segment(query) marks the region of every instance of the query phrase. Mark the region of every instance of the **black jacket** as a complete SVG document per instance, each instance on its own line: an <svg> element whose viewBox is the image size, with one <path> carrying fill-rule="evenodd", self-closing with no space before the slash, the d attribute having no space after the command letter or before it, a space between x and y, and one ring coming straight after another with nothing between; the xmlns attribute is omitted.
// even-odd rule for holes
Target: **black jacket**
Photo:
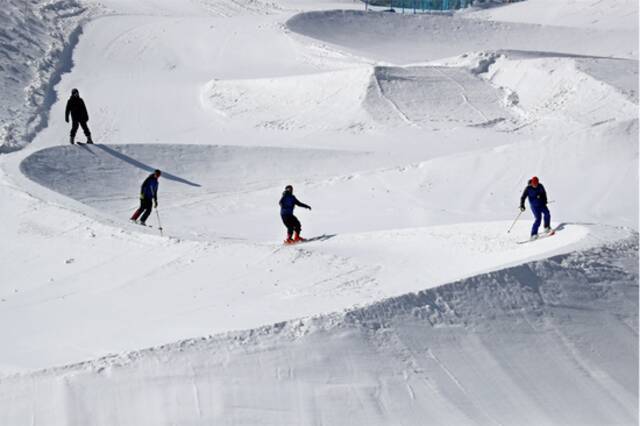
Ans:
<svg viewBox="0 0 640 426"><path fill-rule="evenodd" d="M78 96L71 96L68 101L66 107L65 115L65 119L67 122L70 114L73 121L81 122L85 122L89 120L89 118L87 110L83 100Z"/></svg>

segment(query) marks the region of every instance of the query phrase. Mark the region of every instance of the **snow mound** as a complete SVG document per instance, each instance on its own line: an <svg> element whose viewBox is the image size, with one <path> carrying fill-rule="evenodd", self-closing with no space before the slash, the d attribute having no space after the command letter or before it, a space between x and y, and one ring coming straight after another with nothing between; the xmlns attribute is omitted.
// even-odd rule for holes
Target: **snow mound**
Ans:
<svg viewBox="0 0 640 426"><path fill-rule="evenodd" d="M57 100L53 87L60 79L60 75L71 68L71 51L78 41L81 30L80 23L87 10L78 0L31 1L29 5L23 0L5 0L0 11L0 70L3 104L0 110L0 153L13 151L19 149L32 140L38 132L47 126L50 106Z"/></svg>
<svg viewBox="0 0 640 426"><path fill-rule="evenodd" d="M71 420L84 424L148 423L285 424L425 424L606 424L635 425L638 421L638 235L583 252L576 252L477 276L436 288L403 296L339 314L285 322L241 332L189 340L59 368L8 377L0 382L0 417L2 424L20 424L46 416L48 425L66 424ZM59 407L83 407L70 411Z"/></svg>
<svg viewBox="0 0 640 426"><path fill-rule="evenodd" d="M638 115L638 61L597 58L530 56L522 58L508 53L498 57L482 76L494 85L508 91L510 104L523 115L523 121L529 123L540 120L561 122L566 126L568 119L581 127L597 126L607 122L636 120Z"/></svg>
<svg viewBox="0 0 640 426"><path fill-rule="evenodd" d="M539 51L543 45L556 52L582 55L630 58L638 59L637 30L606 31L588 28L567 28L529 24L496 22L425 14L396 14L380 12L338 11L309 12L298 14L287 21L287 27L294 32L326 42L377 60L391 61L396 64L425 61L454 56L473 51L505 49Z"/></svg>
<svg viewBox="0 0 640 426"><path fill-rule="evenodd" d="M460 67L456 68L440 66L386 67L377 66L309 75L283 77L272 79L221 81L217 80L209 82L203 90L202 100L204 105L212 109L217 115L244 125L248 123L255 127L283 130L371 130L382 125L400 125L440 129L464 126L487 126L513 119L515 115L505 106L503 92L495 88L466 68Z"/></svg>
<svg viewBox="0 0 640 426"><path fill-rule="evenodd" d="M362 128L368 125L370 121L362 109L361 105L366 95L371 73L370 67L316 74L284 77L268 79L222 80L213 80L204 87L202 96L203 104L222 117L238 120L243 124L250 124L256 127L284 130L299 129L324 129L345 130Z"/></svg>
<svg viewBox="0 0 640 426"><path fill-rule="evenodd" d="M619 0L611 2L571 1L541 0L529 0L464 14L465 17L477 19L486 19L494 21L499 21L538 24L549 26L571 27L620 31L618 30L638 31L638 2L634 0Z"/></svg>

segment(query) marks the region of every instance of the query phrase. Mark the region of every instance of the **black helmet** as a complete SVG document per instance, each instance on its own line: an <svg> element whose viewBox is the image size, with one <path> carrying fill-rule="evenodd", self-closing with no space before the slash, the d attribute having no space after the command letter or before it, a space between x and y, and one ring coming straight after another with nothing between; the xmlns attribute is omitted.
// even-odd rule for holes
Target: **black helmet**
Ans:
<svg viewBox="0 0 640 426"><path fill-rule="evenodd" d="M79 96L79 92L77 88L73 88L71 92L72 96Z"/></svg>
<svg viewBox="0 0 640 426"><path fill-rule="evenodd" d="M293 189L292 185L288 185L285 187L285 191L288 192L292 192L293 190Z"/></svg>

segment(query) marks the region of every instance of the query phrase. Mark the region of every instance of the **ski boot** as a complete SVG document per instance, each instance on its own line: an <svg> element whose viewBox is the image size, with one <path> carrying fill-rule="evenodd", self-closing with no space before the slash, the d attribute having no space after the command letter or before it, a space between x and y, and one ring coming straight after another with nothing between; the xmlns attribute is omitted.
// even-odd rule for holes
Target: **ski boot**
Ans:
<svg viewBox="0 0 640 426"><path fill-rule="evenodd" d="M537 240L539 238L538 234L533 234L535 235L531 235L530 240L531 241Z"/></svg>
<svg viewBox="0 0 640 426"><path fill-rule="evenodd" d="M70 136L70 144L75 144L74 137L72 136Z"/></svg>
<svg viewBox="0 0 640 426"><path fill-rule="evenodd" d="M299 233L295 233L294 236L293 241L296 242L303 242L306 240L300 236Z"/></svg>

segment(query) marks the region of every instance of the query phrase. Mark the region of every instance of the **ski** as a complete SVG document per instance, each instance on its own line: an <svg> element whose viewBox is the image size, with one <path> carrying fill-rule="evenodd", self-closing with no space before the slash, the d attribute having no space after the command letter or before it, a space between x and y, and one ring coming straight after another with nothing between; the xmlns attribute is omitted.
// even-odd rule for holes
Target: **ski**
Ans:
<svg viewBox="0 0 640 426"><path fill-rule="evenodd" d="M517 244L523 244L533 242L550 237L554 235L555 235L555 229L552 229L551 231L538 235L538 237L534 239L529 239L521 241L518 241Z"/></svg>
<svg viewBox="0 0 640 426"><path fill-rule="evenodd" d="M294 245L311 242L318 241L323 241L331 238L335 236L335 234L323 234L321 235L309 238L299 240L299 241L292 240L292 241L285 240L283 245Z"/></svg>

